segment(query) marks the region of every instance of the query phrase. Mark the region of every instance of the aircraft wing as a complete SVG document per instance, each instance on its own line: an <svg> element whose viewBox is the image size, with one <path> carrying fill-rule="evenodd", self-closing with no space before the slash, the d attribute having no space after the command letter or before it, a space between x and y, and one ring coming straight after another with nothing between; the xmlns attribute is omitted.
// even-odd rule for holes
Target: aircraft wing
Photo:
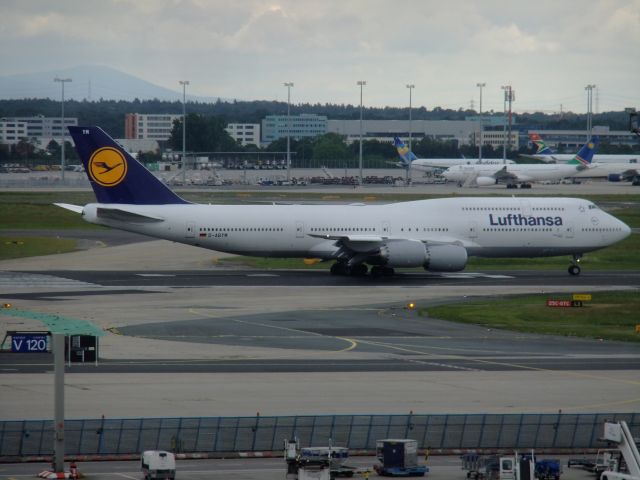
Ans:
<svg viewBox="0 0 640 480"><path fill-rule="evenodd" d="M389 241L394 241L393 238L374 235L337 235L307 234L311 237L335 241L335 245L359 253L372 253L377 252L379 248ZM459 238L449 237L439 237L433 239L421 240L428 245L459 245L462 243ZM405 239L396 239L400 241Z"/></svg>
<svg viewBox="0 0 640 480"><path fill-rule="evenodd" d="M544 156L537 154L533 154L519 153L518 156L525 159L532 160L533 160L539 163L539 162L550 163L556 163L556 159L551 156L548 155Z"/></svg>
<svg viewBox="0 0 640 480"><path fill-rule="evenodd" d="M400 168L407 168L407 165L402 163L402 162L387 161L384 163Z"/></svg>
<svg viewBox="0 0 640 480"><path fill-rule="evenodd" d="M511 182L519 180L524 180L512 172L508 171L506 166L505 166L499 170L492 175L498 182Z"/></svg>
<svg viewBox="0 0 640 480"><path fill-rule="evenodd" d="M108 219L124 222L139 223L147 223L160 222L165 220L164 218L142 214L121 208L102 207L98 207L96 212L98 217ZM84 210L84 206L62 203L53 203L57 206L74 212L80 214L82 214Z"/></svg>
<svg viewBox="0 0 640 480"><path fill-rule="evenodd" d="M363 253L372 253L377 252L387 237L372 235L341 235L319 234L307 234L311 237L335 241L335 245L354 252Z"/></svg>
<svg viewBox="0 0 640 480"><path fill-rule="evenodd" d="M125 222L140 223L151 223L164 221L164 218L146 215L120 208L97 207L97 217Z"/></svg>
<svg viewBox="0 0 640 480"><path fill-rule="evenodd" d="M81 214L84 208L85 207L71 204L61 203L54 203L54 205L68 210L77 213Z"/></svg>
<svg viewBox="0 0 640 480"><path fill-rule="evenodd" d="M631 168L633 169L628 169L621 173L620 176L624 181L632 181L638 177L640 177L640 169L635 169Z"/></svg>

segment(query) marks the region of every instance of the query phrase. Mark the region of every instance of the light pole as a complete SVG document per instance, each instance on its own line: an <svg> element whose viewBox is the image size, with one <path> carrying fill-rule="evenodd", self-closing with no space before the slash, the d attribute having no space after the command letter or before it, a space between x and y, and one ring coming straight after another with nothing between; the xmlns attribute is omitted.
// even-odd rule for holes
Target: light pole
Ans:
<svg viewBox="0 0 640 480"><path fill-rule="evenodd" d="M486 83L477 83L477 87L479 87L480 96L479 103L479 162L482 162L482 157L483 135L483 129L482 106L482 90L486 85Z"/></svg>
<svg viewBox="0 0 640 480"><path fill-rule="evenodd" d="M61 179L64 183L65 177L65 140L66 132L65 125L64 102L65 99L64 94L64 86L66 82L70 82L73 80L70 78L60 78L56 77L53 82L60 82L62 87L61 104L61 122L62 134L61 157Z"/></svg>
<svg viewBox="0 0 640 480"><path fill-rule="evenodd" d="M585 89L587 92L587 142L591 138L592 130L592 116L593 90L597 86L593 84L590 84L585 87Z"/></svg>
<svg viewBox="0 0 640 480"><path fill-rule="evenodd" d="M409 151L412 152L412 91L416 86L413 84L407 84L406 86L409 90L409 147ZM410 179L411 163L407 166L405 183L408 185L410 183Z"/></svg>
<svg viewBox="0 0 640 480"><path fill-rule="evenodd" d="M187 80L180 80L179 83L183 88L183 121L182 150L182 167L183 185L187 184L186 183L186 86L191 83Z"/></svg>
<svg viewBox="0 0 640 480"><path fill-rule="evenodd" d="M287 95L287 156L286 160L287 164L287 182L289 182L291 178L290 169L291 165L290 154L290 89L294 86L294 82L285 82L284 85L287 89L288 94Z"/></svg>
<svg viewBox="0 0 640 480"><path fill-rule="evenodd" d="M500 87L504 90L504 114L503 137L503 162L506 163L507 136L506 128L507 124L507 101L509 104L509 121L508 119L509 126L508 138L509 140L509 145L511 141L511 103L513 100L513 91L511 85L509 85Z"/></svg>
<svg viewBox="0 0 640 480"><path fill-rule="evenodd" d="M357 81L357 83L360 87L360 119L359 154L359 166L360 184L364 183L363 182L363 166L362 153L363 131L363 88L366 84L366 81Z"/></svg>

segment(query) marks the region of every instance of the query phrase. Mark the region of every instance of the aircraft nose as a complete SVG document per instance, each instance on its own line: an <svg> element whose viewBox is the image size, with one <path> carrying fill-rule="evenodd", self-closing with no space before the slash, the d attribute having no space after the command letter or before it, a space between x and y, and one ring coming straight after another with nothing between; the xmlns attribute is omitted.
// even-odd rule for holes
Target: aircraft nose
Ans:
<svg viewBox="0 0 640 480"><path fill-rule="evenodd" d="M621 238L625 238L631 234L632 233L631 229L628 225L623 222L620 221L621 234Z"/></svg>

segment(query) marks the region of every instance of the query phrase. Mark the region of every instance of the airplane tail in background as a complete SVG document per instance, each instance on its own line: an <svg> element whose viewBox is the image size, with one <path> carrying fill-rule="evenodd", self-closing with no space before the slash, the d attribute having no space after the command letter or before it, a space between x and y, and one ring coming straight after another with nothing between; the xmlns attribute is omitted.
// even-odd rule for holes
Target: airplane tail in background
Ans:
<svg viewBox="0 0 640 480"><path fill-rule="evenodd" d="M567 162L568 164L581 166L584 168L586 168L591 164L594 154L599 142L599 136L593 136L590 140L586 142L576 155L572 159Z"/></svg>
<svg viewBox="0 0 640 480"><path fill-rule="evenodd" d="M533 155L550 155L554 153L551 148L547 146L540 136L536 133L529 133L529 137L531 141L536 147L536 151Z"/></svg>
<svg viewBox="0 0 640 480"><path fill-rule="evenodd" d="M89 180L99 203L112 203L142 205L183 204L188 203L173 192L140 163L128 153L100 128L93 126L88 127L70 126L69 130L75 144L76 149L82 161Z"/></svg>
<svg viewBox="0 0 640 480"><path fill-rule="evenodd" d="M403 142L398 137L394 137L394 144L401 159L401 163L405 168L410 167L411 163L412 162L417 159L417 158Z"/></svg>

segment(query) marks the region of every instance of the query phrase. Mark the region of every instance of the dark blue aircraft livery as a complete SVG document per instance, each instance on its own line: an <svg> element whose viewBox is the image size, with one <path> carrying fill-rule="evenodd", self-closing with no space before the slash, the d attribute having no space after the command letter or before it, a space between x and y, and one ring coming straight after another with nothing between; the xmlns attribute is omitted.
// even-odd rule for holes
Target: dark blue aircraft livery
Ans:
<svg viewBox="0 0 640 480"><path fill-rule="evenodd" d="M495 218L493 214L489 214L489 222L491 226L562 226L563 222L562 217L556 216L555 217L549 216L540 216L536 217L532 216L527 216L520 214L510 214L503 216L498 215Z"/></svg>

